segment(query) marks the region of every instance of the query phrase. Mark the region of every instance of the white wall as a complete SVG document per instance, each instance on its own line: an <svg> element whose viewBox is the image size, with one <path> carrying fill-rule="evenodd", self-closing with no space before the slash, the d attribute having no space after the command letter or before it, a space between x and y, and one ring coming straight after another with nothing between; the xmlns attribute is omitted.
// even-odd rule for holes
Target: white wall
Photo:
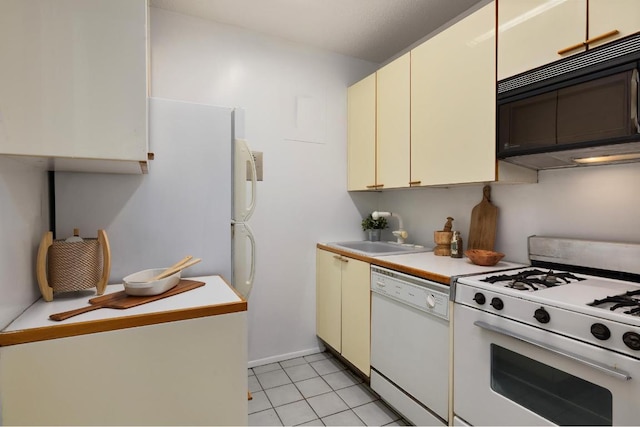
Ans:
<svg viewBox="0 0 640 427"><path fill-rule="evenodd" d="M630 164L540 171L538 184L506 185L492 184L492 203L498 207L498 220L496 250L504 252L508 261L527 262L527 235L540 235L640 243L640 163ZM433 245L433 231L442 229L447 216L454 217L454 229L460 230L465 244L468 236L471 211L482 199L482 185L470 185L443 189L416 189L384 192L380 194L378 202L380 209L396 211L402 216L405 227L410 234L410 241ZM392 218L391 229L397 225Z"/></svg>
<svg viewBox="0 0 640 427"><path fill-rule="evenodd" d="M37 250L43 233L48 230L48 206L47 173L14 159L0 157L0 243L0 313L0 330L5 327L26 308L34 302L40 295L35 275Z"/></svg>
<svg viewBox="0 0 640 427"><path fill-rule="evenodd" d="M264 152L264 180L258 183L258 204L251 222L257 241L257 275L249 302L249 360L265 362L271 358L318 348L315 333L315 242L349 238L363 238L359 226L361 215L346 190L346 87L378 68L375 64L307 48L282 40L265 37L240 29L151 7L152 96L226 106L239 106L246 110L245 134L253 150ZM367 207L367 200L374 200L375 195L354 195L361 205Z"/></svg>

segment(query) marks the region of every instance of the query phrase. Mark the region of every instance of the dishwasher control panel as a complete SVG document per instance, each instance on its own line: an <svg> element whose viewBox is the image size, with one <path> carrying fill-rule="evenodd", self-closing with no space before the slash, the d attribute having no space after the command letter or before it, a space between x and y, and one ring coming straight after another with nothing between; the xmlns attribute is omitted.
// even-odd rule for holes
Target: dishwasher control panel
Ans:
<svg viewBox="0 0 640 427"><path fill-rule="evenodd" d="M371 266L371 291L390 298L413 307L417 309L447 320L449 319L449 287L445 285L377 266Z"/></svg>

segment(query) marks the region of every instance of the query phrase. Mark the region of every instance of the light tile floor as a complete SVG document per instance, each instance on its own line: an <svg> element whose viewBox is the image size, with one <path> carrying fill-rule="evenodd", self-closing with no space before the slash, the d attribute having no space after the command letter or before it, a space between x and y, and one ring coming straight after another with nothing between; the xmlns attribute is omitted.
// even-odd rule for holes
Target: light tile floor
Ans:
<svg viewBox="0 0 640 427"><path fill-rule="evenodd" d="M322 426L359 426L408 425L406 421L388 406L357 376L348 370L346 366L327 352L310 355L248 369L249 390L254 398L249 401L249 426L288 426L299 425Z"/></svg>

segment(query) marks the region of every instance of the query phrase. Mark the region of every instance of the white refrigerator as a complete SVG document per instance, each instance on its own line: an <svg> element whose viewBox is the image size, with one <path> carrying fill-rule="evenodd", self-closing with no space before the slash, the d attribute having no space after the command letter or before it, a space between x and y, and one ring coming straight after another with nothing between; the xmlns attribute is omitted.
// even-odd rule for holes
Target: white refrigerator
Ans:
<svg viewBox="0 0 640 427"><path fill-rule="evenodd" d="M112 262L110 283L119 283L124 276L140 270L172 265L188 254L203 260L184 272L182 276L222 275L244 296L248 296L255 276L255 240L248 221L254 211L256 200L256 174L253 156L244 140L243 110L155 98L149 98L149 146L155 157L149 164L149 174L140 176L108 174L55 173L55 187L56 238L67 238L74 228L80 228L80 236L94 237L98 229L105 229L110 243Z"/></svg>

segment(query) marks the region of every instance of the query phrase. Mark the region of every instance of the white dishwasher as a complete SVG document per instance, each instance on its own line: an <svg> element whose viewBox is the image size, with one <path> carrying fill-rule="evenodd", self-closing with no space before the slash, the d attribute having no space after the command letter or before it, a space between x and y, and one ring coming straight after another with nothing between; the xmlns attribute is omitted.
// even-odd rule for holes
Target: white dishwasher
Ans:
<svg viewBox="0 0 640 427"><path fill-rule="evenodd" d="M371 312L371 388L415 425L447 425L448 414L449 336L449 286L376 266L371 266L372 307Z"/></svg>

